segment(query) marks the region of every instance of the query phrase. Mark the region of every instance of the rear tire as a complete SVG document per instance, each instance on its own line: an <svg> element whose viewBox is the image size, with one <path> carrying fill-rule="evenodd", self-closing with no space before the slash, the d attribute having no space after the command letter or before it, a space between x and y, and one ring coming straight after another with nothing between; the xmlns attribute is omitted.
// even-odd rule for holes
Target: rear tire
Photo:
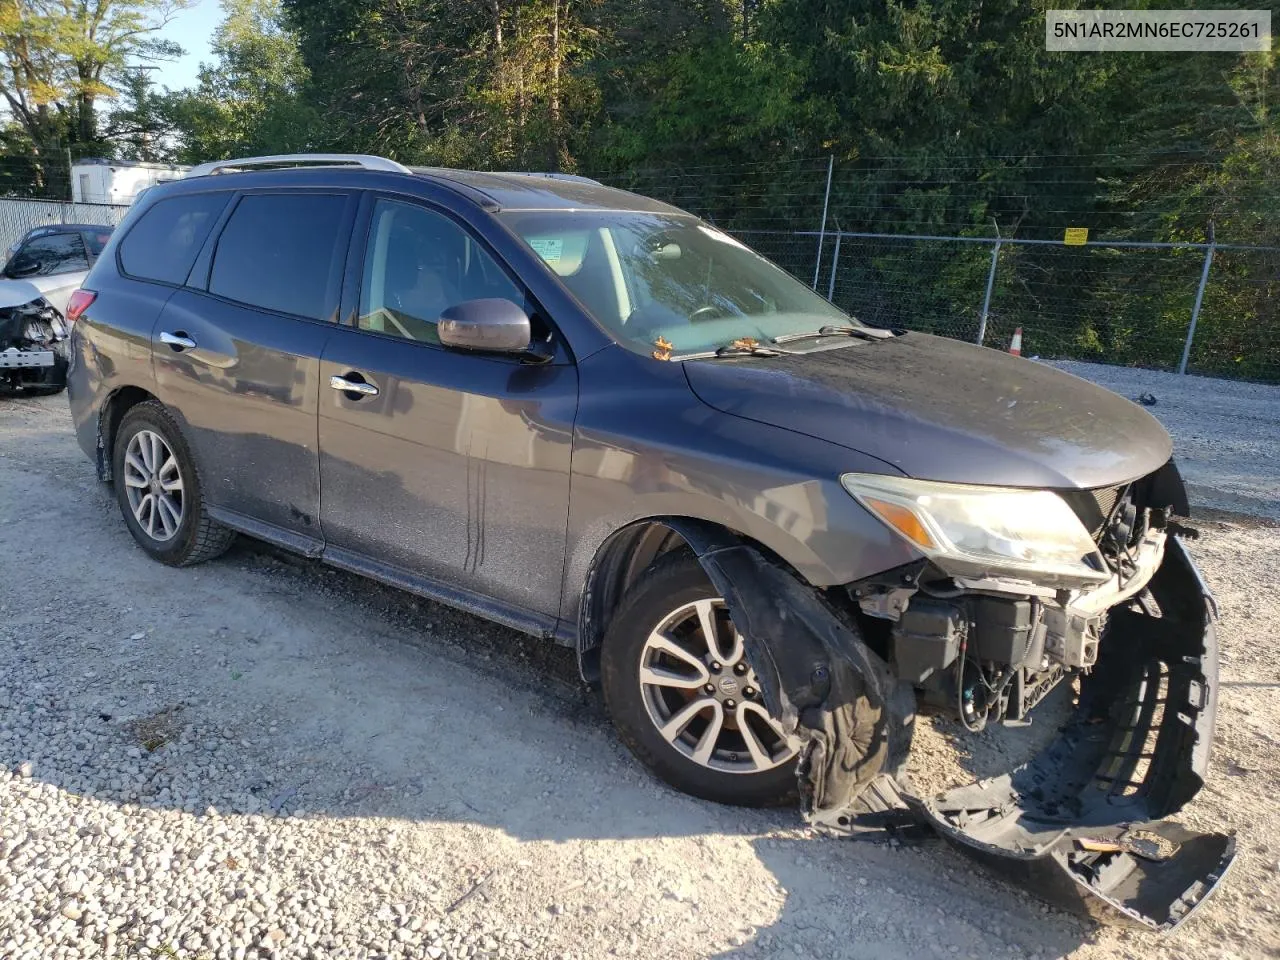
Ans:
<svg viewBox="0 0 1280 960"><path fill-rule="evenodd" d="M233 541L236 533L209 518L203 496L201 479L178 424L159 401L146 401L128 409L115 436L112 464L113 483L124 520L135 540L153 558L170 566L189 566L221 555Z"/></svg>
<svg viewBox="0 0 1280 960"><path fill-rule="evenodd" d="M796 759L763 707L760 693L726 609L695 556L682 552L667 555L650 568L624 599L606 634L601 653L602 684L606 705L621 738L634 755L659 778L681 792L720 803L744 806L771 806L793 801L797 794ZM708 623L714 640L709 645L705 640Z"/></svg>

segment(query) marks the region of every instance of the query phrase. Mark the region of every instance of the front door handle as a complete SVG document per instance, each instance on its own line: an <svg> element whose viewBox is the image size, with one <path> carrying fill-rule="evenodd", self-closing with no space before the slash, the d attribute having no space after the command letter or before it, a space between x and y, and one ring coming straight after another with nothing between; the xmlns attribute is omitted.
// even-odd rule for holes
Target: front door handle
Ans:
<svg viewBox="0 0 1280 960"><path fill-rule="evenodd" d="M197 345L196 341L187 335L182 330L175 333L165 331L160 333L159 338L161 342L171 347L177 352L184 350L194 349Z"/></svg>
<svg viewBox="0 0 1280 960"><path fill-rule="evenodd" d="M348 379L344 376L334 375L330 377L330 385L332 389L364 396L376 396L380 393L378 387L371 383Z"/></svg>

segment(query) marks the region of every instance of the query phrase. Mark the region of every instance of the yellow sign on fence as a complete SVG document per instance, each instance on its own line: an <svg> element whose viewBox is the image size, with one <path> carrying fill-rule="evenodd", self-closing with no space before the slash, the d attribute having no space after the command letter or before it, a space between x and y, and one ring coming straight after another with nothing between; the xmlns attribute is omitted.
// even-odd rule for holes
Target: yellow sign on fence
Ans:
<svg viewBox="0 0 1280 960"><path fill-rule="evenodd" d="M1082 227L1070 227L1065 230L1063 242L1066 245L1078 246L1085 245L1088 239L1088 228Z"/></svg>

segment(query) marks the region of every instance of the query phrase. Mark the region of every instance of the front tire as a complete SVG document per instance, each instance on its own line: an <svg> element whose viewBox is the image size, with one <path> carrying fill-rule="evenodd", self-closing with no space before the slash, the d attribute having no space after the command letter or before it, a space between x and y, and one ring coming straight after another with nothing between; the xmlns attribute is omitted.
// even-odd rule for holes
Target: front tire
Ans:
<svg viewBox="0 0 1280 960"><path fill-rule="evenodd" d="M743 643L724 604L694 556L681 552L660 559L626 596L605 637L601 657L602 684L607 708L621 737L633 754L662 780L684 793L721 803L745 806L769 806L787 802L796 796L795 754L764 707L756 679L744 655Z"/></svg>
<svg viewBox="0 0 1280 960"><path fill-rule="evenodd" d="M234 539L234 532L208 518L200 478L183 435L175 420L159 401L148 401L128 409L116 434L113 452L113 481L124 520L135 540L153 558L170 566L188 566L221 555Z"/></svg>

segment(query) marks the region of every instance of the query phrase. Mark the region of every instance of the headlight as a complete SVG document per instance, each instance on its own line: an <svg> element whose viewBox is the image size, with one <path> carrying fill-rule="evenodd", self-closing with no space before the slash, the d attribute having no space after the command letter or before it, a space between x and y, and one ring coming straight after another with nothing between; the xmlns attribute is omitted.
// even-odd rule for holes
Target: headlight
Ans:
<svg viewBox="0 0 1280 960"><path fill-rule="evenodd" d="M948 573L969 577L995 573L1037 580L1060 580L1078 584L1104 581L1110 576L1087 530L1062 498L1051 492L930 482L896 477L850 473L841 476L842 485L869 510Z"/></svg>

